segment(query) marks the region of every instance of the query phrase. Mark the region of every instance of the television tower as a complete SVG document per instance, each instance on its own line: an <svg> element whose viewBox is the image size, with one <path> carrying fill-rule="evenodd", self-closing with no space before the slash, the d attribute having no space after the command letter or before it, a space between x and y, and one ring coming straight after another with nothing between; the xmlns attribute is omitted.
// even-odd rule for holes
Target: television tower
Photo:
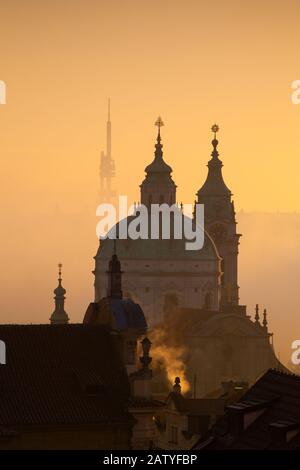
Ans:
<svg viewBox="0 0 300 470"><path fill-rule="evenodd" d="M115 164L111 154L111 131L110 108L110 99L108 99L108 117L106 127L106 154L103 150L101 153L100 170L100 195L101 203L112 203L117 193L112 189L112 180L115 176Z"/></svg>

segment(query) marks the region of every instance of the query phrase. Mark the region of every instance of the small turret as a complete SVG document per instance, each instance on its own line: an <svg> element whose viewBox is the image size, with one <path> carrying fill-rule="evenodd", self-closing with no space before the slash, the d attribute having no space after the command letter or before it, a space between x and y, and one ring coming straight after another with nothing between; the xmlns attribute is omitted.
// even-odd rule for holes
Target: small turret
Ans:
<svg viewBox="0 0 300 470"><path fill-rule="evenodd" d="M60 263L58 264L59 272L58 284L57 288L54 290L55 298L54 296L55 304L55 309L50 318L50 323L53 324L66 324L69 322L69 318L67 314L64 309L65 298L66 290L63 288L62 283L62 279L61 274L62 264Z"/></svg>
<svg viewBox="0 0 300 470"><path fill-rule="evenodd" d="M157 140L155 146L154 160L145 168L146 176L144 180L140 186L141 190L141 203L149 207L153 204L164 204L173 205L176 201L176 186L171 176L172 169L165 161L163 157L163 146L161 142L160 128L165 125L159 116L155 124L158 128Z"/></svg>
<svg viewBox="0 0 300 470"><path fill-rule="evenodd" d="M123 299L122 286L122 277L121 264L117 256L116 251L116 240L114 240L114 252L111 259L109 263L109 270L107 271L108 277L108 288L107 297L117 299Z"/></svg>

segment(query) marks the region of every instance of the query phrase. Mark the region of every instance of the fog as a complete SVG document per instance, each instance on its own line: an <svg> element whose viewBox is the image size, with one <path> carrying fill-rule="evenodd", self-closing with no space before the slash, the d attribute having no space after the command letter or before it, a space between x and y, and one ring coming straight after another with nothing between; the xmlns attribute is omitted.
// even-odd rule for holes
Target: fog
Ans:
<svg viewBox="0 0 300 470"><path fill-rule="evenodd" d="M63 262L63 285L67 289L66 310L72 322L81 322L89 302L93 300L93 275L94 259L98 244L96 236L96 219L94 207L86 207L77 212L65 213L57 207L50 213L40 213L14 216L2 214L1 253L1 289L0 310L2 323L47 323L53 310L53 290L57 284L57 262ZM288 362L292 353L291 346L292 341L300 338L300 322L299 318L300 306L299 286L300 246L300 214L286 213L249 213L239 212L237 216L238 222L238 232L242 234L240 246L239 265L240 303L248 305L248 314L253 315L255 304L259 303L262 315L263 308L267 308L268 314L269 330L274 333L274 341L275 349L284 363Z"/></svg>

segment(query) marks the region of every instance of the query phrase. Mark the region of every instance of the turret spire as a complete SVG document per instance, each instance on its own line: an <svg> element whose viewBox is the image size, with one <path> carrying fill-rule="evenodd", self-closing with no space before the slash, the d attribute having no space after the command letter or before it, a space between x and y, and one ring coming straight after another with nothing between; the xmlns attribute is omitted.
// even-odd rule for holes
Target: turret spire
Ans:
<svg viewBox="0 0 300 470"><path fill-rule="evenodd" d="M213 239L216 245L219 254L222 259L221 264L222 277L221 280L221 294L220 307L222 308L230 303L237 306L239 301L238 288L238 248L240 235L237 232L234 207L233 201L231 200L232 194L230 190L226 185L223 178L222 171L223 164L219 157L217 133L219 133L219 126L215 124L210 128L213 134L211 158L208 163L208 173L205 181L197 193L197 203L205 205L205 228Z"/></svg>
<svg viewBox="0 0 300 470"><path fill-rule="evenodd" d="M50 318L51 325L52 324L64 324L68 323L69 319L68 315L67 314L64 309L65 298L66 290L63 288L62 283L62 265L60 262L58 265L59 272L58 270L58 285L56 289L54 290L55 298L54 296L55 304L55 309Z"/></svg>
<svg viewBox="0 0 300 470"><path fill-rule="evenodd" d="M222 164L222 163L218 158L219 154L217 148L219 142L218 141L216 137L216 135L219 130L219 126L216 124L214 124L211 129L214 134L214 139L212 140L213 150L211 154L213 159L219 160L220 163Z"/></svg>
<svg viewBox="0 0 300 470"><path fill-rule="evenodd" d="M161 137L160 130L163 125L164 127L164 124L160 116L159 116L155 123L155 124L158 128L157 142L155 145L155 159L163 161L163 152L162 150L163 146L161 143Z"/></svg>
<svg viewBox="0 0 300 470"><path fill-rule="evenodd" d="M216 137L216 135L219 130L219 126L215 123L211 128L214 135L212 142L213 149L211 153L211 158L207 165L209 169L207 177L205 182L198 192L197 191L198 199L205 195L212 196L231 196L231 191L227 187L223 179L222 172L223 163L219 158L219 153L217 149L219 142Z"/></svg>
<svg viewBox="0 0 300 470"><path fill-rule="evenodd" d="M122 277L121 264L116 253L116 240L114 240L114 251L111 259L109 263L109 269L107 273L108 275L108 289L107 296L110 298L115 298L120 299L123 297L122 288Z"/></svg>
<svg viewBox="0 0 300 470"><path fill-rule="evenodd" d="M154 158L152 162L145 168L146 177L141 186L141 202L146 205L168 203L170 206L176 202L176 186L171 176L172 169L165 161L163 157L163 146L161 142L161 127L165 125L160 115L155 122L155 126L157 126L158 130L155 147Z"/></svg>
<svg viewBox="0 0 300 470"><path fill-rule="evenodd" d="M157 141L160 141L160 129L163 125L164 127L164 122L162 120L161 116L159 116L156 121L155 124L158 128L158 132Z"/></svg>

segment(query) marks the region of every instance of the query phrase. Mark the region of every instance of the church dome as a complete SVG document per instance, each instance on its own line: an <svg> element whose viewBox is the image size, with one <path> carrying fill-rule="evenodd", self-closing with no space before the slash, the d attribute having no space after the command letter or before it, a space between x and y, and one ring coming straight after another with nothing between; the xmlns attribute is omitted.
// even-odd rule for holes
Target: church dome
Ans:
<svg viewBox="0 0 300 470"><path fill-rule="evenodd" d="M186 242L192 241L185 238L177 239L171 236L170 239L140 239L132 239L128 237L127 239L118 238L117 240L106 238L101 240L96 258L101 259L109 259L114 251L114 246L116 241L116 248L118 256L121 261L128 259L147 260L199 260L218 261L219 257L217 249L210 235L204 229L204 244L202 248L198 250L186 250ZM120 225L127 221L127 228L136 216L130 216L118 223L112 228L118 236Z"/></svg>
<svg viewBox="0 0 300 470"><path fill-rule="evenodd" d="M155 157L153 161L145 168L145 172L148 174L154 174L152 173L159 174L165 174L169 175L173 171L171 167L165 162L163 158L159 158Z"/></svg>

